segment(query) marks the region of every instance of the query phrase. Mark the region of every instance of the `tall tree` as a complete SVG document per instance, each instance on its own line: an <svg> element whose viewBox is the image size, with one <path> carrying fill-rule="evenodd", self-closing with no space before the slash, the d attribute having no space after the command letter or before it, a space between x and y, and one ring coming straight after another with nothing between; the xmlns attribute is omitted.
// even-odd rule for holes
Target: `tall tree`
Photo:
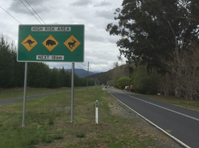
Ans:
<svg viewBox="0 0 199 148"><path fill-rule="evenodd" d="M2 37L0 41L0 88L6 88L11 87L12 84L14 80L14 59L12 57L12 52L9 45L5 40L3 37Z"/></svg>
<svg viewBox="0 0 199 148"><path fill-rule="evenodd" d="M13 76L14 80L12 84L11 83L11 87L22 87L24 84L24 68L25 70L24 62L19 62L15 61L17 60L17 54L15 49L13 47L11 52L12 58L13 62L14 61L13 65L14 69L14 73Z"/></svg>
<svg viewBox="0 0 199 148"><path fill-rule="evenodd" d="M174 58L169 56L169 53L175 51L175 59L179 59L179 54L182 50L186 50L187 46L191 44L191 40L197 40L197 28L199 17L197 13L199 10L199 1L195 0L123 0L122 9L116 9L115 14L116 15L115 20L118 20L118 24L114 24L112 23L108 24L106 30L112 35L118 35L122 37L117 43L120 51L129 61L133 61L135 62L140 60L144 63L146 63L148 67L157 67L162 70L165 70L163 64L165 63L161 63L160 57L170 60Z"/></svg>
<svg viewBox="0 0 199 148"><path fill-rule="evenodd" d="M28 86L35 87L48 87L50 82L50 70L48 66L46 64L42 63L28 63Z"/></svg>
<svg viewBox="0 0 199 148"><path fill-rule="evenodd" d="M64 80L64 86L69 87L71 87L71 72L67 71L65 71Z"/></svg>
<svg viewBox="0 0 199 148"><path fill-rule="evenodd" d="M59 71L55 68L54 67L51 71L50 76L50 82L49 87L52 88L56 88L60 87L60 82Z"/></svg>

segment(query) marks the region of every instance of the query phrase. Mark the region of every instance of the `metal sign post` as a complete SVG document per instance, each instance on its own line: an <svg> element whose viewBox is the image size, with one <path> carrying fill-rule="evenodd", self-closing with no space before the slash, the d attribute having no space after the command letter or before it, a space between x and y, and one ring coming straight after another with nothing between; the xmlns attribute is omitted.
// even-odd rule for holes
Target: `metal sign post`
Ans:
<svg viewBox="0 0 199 148"><path fill-rule="evenodd" d="M73 118L74 112L73 114L74 110L74 63L72 63L72 67L71 80L71 123L73 123Z"/></svg>
<svg viewBox="0 0 199 148"><path fill-rule="evenodd" d="M26 102L26 95L27 81L27 62L25 62L25 71L24 75L25 73L24 78L24 91L23 104L23 114L22 123L22 127L26 126L25 125L25 116Z"/></svg>

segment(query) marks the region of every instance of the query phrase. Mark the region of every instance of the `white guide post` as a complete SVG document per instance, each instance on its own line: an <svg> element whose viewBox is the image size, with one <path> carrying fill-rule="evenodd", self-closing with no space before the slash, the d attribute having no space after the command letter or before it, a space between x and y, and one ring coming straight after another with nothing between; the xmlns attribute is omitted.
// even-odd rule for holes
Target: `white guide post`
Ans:
<svg viewBox="0 0 199 148"><path fill-rule="evenodd" d="M97 125L98 123L98 100L96 100L95 107L95 119Z"/></svg>

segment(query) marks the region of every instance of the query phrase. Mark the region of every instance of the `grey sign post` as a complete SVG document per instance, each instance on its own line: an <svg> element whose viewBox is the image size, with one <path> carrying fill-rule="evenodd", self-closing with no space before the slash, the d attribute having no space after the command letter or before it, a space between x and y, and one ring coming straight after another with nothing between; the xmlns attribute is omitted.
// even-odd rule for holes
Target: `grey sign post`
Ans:
<svg viewBox="0 0 199 148"><path fill-rule="evenodd" d="M27 65L28 65L26 61L25 64L25 70L24 83L24 91L23 104L23 114L22 123L22 127L26 126L25 125L25 115L26 101L26 95L27 81L27 67L28 69Z"/></svg>
<svg viewBox="0 0 199 148"><path fill-rule="evenodd" d="M73 118L74 112L73 114L74 110L74 63L72 63L72 67L71 80L71 123L73 123Z"/></svg>

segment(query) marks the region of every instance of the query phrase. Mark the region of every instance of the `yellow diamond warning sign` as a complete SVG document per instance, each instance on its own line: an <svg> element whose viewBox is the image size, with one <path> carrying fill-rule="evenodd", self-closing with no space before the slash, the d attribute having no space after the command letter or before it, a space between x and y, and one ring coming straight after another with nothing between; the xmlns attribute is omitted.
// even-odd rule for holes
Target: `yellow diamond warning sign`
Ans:
<svg viewBox="0 0 199 148"><path fill-rule="evenodd" d="M37 41L30 35L28 35L21 43L28 51L33 50L31 49L37 45Z"/></svg>
<svg viewBox="0 0 199 148"><path fill-rule="evenodd" d="M50 52L59 44L57 40L51 35L47 38L46 37L46 41L45 39L42 43Z"/></svg>
<svg viewBox="0 0 199 148"><path fill-rule="evenodd" d="M72 52L81 44L72 34L64 43L65 46Z"/></svg>

